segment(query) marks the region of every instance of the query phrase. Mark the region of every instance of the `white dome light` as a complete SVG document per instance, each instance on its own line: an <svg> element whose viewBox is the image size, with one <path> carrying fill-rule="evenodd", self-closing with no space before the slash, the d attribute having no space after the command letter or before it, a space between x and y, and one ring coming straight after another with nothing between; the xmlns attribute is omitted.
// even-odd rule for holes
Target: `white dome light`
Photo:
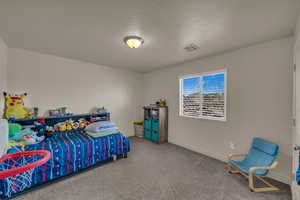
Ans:
<svg viewBox="0 0 300 200"><path fill-rule="evenodd" d="M124 38L124 40L125 44L131 48L139 48L144 42L144 41L141 37L135 36L128 36Z"/></svg>

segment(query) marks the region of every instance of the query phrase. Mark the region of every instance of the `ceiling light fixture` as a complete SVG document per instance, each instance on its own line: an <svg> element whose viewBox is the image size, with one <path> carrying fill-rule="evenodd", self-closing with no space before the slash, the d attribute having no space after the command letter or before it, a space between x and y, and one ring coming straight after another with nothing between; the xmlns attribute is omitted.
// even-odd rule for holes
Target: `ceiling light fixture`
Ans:
<svg viewBox="0 0 300 200"><path fill-rule="evenodd" d="M125 44L131 48L139 48L144 42L143 38L136 36L126 36L124 39Z"/></svg>

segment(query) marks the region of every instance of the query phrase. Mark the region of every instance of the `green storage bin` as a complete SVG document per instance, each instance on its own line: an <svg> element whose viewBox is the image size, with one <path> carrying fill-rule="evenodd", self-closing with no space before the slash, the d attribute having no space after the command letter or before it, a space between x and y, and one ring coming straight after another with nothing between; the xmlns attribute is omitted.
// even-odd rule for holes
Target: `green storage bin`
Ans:
<svg viewBox="0 0 300 200"><path fill-rule="evenodd" d="M151 137L153 141L158 143L159 141L159 135L157 131L152 131L152 137Z"/></svg>
<svg viewBox="0 0 300 200"><path fill-rule="evenodd" d="M144 124L144 128L147 129L151 129L151 120L145 119Z"/></svg>
<svg viewBox="0 0 300 200"><path fill-rule="evenodd" d="M152 129L156 131L159 131L159 121L157 120L152 120Z"/></svg>
<svg viewBox="0 0 300 200"><path fill-rule="evenodd" d="M151 131L149 129L145 129L144 132L144 137L148 139L151 139Z"/></svg>

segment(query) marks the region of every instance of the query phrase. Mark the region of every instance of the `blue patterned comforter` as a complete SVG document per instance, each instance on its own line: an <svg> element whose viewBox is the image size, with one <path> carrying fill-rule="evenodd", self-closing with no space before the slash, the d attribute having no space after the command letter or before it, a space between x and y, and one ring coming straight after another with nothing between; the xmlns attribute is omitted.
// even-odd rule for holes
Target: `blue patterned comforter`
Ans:
<svg viewBox="0 0 300 200"><path fill-rule="evenodd" d="M51 159L46 164L36 168L33 173L31 186L42 183L76 172L81 169L87 168L101 161L107 160L116 155L121 155L130 151L130 144L128 139L120 133L97 138L90 137L81 130L75 130L77 131L61 132L56 132L55 135L38 144L25 146L25 150L46 150L51 152ZM0 197L4 198L7 193L7 185L5 181L1 179L0 184L1 193Z"/></svg>

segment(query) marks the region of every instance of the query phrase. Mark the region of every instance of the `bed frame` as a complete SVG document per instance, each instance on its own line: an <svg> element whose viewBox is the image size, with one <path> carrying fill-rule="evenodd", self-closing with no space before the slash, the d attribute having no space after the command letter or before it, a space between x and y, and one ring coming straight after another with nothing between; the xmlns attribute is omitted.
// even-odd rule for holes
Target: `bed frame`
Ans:
<svg viewBox="0 0 300 200"><path fill-rule="evenodd" d="M98 114L90 114L68 115L63 116L47 117L42 117L38 118L24 119L10 120L10 122L21 124L23 126L33 126L35 121L44 120L46 124L47 125L52 126L56 124L56 123L63 122L69 119L71 119L75 121L81 118L83 118L89 121L110 121L110 113L100 113ZM49 181L35 185L29 188L15 194L14 194L9 198L0 198L1 199L11 199L24 194L35 190L40 189L52 184L66 179L72 176L77 175L98 167L116 160L120 159L127 158L127 153L125 153L120 155L109 158L106 160L100 161L97 163L87 168L81 169L76 172L71 173Z"/></svg>

